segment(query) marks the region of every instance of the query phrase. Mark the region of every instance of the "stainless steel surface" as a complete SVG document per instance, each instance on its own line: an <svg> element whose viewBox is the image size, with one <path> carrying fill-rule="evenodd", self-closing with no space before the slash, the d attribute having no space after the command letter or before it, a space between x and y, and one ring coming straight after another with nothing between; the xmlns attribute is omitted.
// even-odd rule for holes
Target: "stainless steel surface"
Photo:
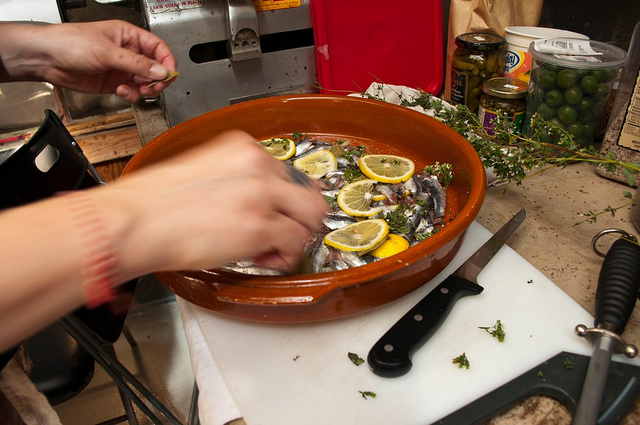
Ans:
<svg viewBox="0 0 640 425"><path fill-rule="evenodd" d="M459 268L452 274L465 278L470 281L477 283L477 277L484 267L502 247L524 220L526 216L526 209L522 209L517 213L502 227L479 249Z"/></svg>
<svg viewBox="0 0 640 425"><path fill-rule="evenodd" d="M260 32L258 23L257 12L251 0L226 0L227 8L228 12L226 21L227 27L228 48L229 58L233 61L245 60L257 58L261 56L260 40Z"/></svg>
<svg viewBox="0 0 640 425"><path fill-rule="evenodd" d="M143 0L142 5L143 13L150 30L168 43L176 57L179 71L184 75L162 92L161 100L169 126L174 126L186 120L218 108L249 99L274 95L317 92L313 86L317 80L310 8L310 0L303 0L299 7L256 12L262 54L252 59L242 60L232 60L227 51L228 38L227 29L227 18L229 14L225 0L193 1L185 6L180 2L164 0Z"/></svg>
<svg viewBox="0 0 640 425"><path fill-rule="evenodd" d="M628 358L632 358L636 356L638 352L637 348L631 344L627 344L621 336L609 330L602 328L588 328L583 324L576 326L575 331L577 335L583 337L593 345L596 346L601 339L606 338L610 339L612 341L611 354L625 354Z"/></svg>
<svg viewBox="0 0 640 425"><path fill-rule="evenodd" d="M623 238L628 239L634 242L637 242L637 238L633 235L629 233L622 229L614 228L609 228L603 230L599 232L593 237L591 245L593 250L597 255L601 257L605 257L606 253L601 251L598 246L598 242L600 238L606 235L615 234L619 234Z"/></svg>
<svg viewBox="0 0 640 425"><path fill-rule="evenodd" d="M56 114L61 115L62 111L56 99L54 87L50 83L28 82L13 82L0 84L0 132L4 133L38 127L44 118L44 109L52 109Z"/></svg>
<svg viewBox="0 0 640 425"><path fill-rule="evenodd" d="M614 347L615 341L608 336L602 336L596 342L587 373L574 420L574 425L587 425L596 424L607 379L612 354Z"/></svg>

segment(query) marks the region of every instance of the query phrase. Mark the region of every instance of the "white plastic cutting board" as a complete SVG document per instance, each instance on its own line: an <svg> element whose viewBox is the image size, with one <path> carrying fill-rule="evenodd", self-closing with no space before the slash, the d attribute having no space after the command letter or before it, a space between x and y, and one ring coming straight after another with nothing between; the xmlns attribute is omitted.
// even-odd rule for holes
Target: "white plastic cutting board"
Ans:
<svg viewBox="0 0 640 425"><path fill-rule="evenodd" d="M200 329L236 405L248 425L328 424L371 425L424 425L442 418L562 351L590 355L592 346L574 334L574 327L580 323L591 326L593 319L589 314L529 263L508 247L502 249L478 277L485 290L481 295L461 299L436 334L413 357L413 368L407 375L397 378L382 378L372 374L366 363L356 367L347 357L350 351L365 359L370 348L401 316L471 255L491 234L475 221L467 232L459 253L448 267L428 284L405 297L381 308L352 318L314 324L280 325L255 323L226 318L195 306L191 306ZM494 325L499 318L503 324L507 338L501 343L479 327ZM471 364L469 369L459 369L451 360L465 352ZM376 398L363 398L360 391L376 392ZM206 383L202 382L200 391L206 391ZM201 409L217 407L200 405Z"/></svg>

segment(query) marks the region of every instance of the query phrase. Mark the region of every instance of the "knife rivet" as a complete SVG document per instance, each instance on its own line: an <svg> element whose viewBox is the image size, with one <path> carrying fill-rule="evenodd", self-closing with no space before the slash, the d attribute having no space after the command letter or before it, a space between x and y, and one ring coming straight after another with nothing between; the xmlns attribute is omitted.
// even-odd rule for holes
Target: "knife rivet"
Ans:
<svg viewBox="0 0 640 425"><path fill-rule="evenodd" d="M391 344L385 344L383 348L385 352L392 352L394 350L394 346Z"/></svg>
<svg viewBox="0 0 640 425"><path fill-rule="evenodd" d="M413 318L414 318L415 321L419 322L423 320L423 316L420 314L415 314Z"/></svg>
<svg viewBox="0 0 640 425"><path fill-rule="evenodd" d="M440 289L440 292L443 294L447 294L449 293L449 289L444 287Z"/></svg>

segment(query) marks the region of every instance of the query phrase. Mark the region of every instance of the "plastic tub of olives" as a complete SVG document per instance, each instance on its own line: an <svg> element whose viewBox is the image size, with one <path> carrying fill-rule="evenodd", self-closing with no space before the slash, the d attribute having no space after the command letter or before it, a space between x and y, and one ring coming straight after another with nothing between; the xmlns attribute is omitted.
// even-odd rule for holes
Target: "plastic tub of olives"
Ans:
<svg viewBox="0 0 640 425"><path fill-rule="evenodd" d="M596 41L562 38L553 38L545 40L532 42L528 48L533 60L532 69L527 98L527 114L525 120L525 132L531 137L530 121L534 114L538 113L542 119L552 122L568 132L572 137L575 143L581 147L587 147L593 142L594 136L604 112L604 108L619 70L624 64L626 52L612 45ZM545 46L565 46L572 47L580 54L546 53L540 42L545 42ZM549 135L537 135L545 142L554 142Z"/></svg>

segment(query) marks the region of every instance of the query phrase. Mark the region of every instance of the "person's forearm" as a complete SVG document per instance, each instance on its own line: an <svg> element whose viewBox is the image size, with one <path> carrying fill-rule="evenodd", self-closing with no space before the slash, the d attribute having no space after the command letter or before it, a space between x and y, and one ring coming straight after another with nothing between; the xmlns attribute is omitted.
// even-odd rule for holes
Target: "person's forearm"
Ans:
<svg viewBox="0 0 640 425"><path fill-rule="evenodd" d="M120 235L125 233L127 215L114 213L106 220L100 208L105 205L99 191L92 190L87 192L60 196L35 204L5 211L0 214L0 232L3 236L0 245L5 264L9 264L0 277L0 323L3 329L0 333L0 351L24 339L49 323L80 306L86 301L87 292L94 289L86 286L95 273L92 269L92 252L103 243L114 246L114 251L121 252L119 245ZM120 270L116 257L116 262L113 279L114 285L134 277L130 272ZM95 208L96 216L82 208L83 203L90 203L91 208ZM75 196L84 197L79 204Z"/></svg>
<svg viewBox="0 0 640 425"><path fill-rule="evenodd" d="M32 24L0 23L0 82L29 81L41 81L42 78L41 73L44 62L43 58L37 53L38 39L37 33L42 25Z"/></svg>

